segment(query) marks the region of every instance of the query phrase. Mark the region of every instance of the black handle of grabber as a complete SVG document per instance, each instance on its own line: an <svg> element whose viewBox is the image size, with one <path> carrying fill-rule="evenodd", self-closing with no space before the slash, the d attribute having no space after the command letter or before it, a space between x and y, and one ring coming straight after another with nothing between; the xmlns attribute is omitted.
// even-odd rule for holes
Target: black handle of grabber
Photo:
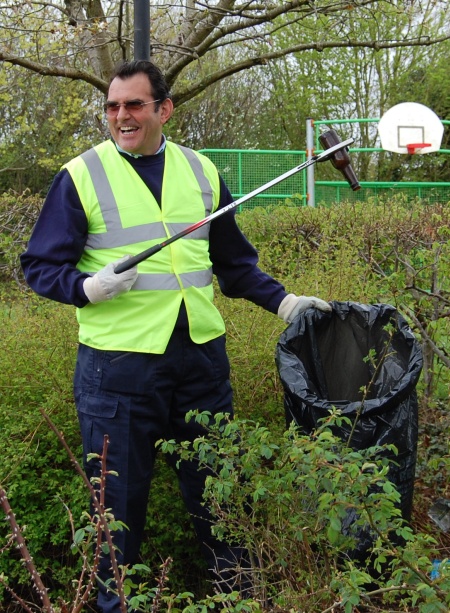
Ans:
<svg viewBox="0 0 450 613"><path fill-rule="evenodd" d="M119 274L128 270L141 262L161 250L166 243L161 243L150 248L142 252L135 256L133 256L127 260L117 265L114 270L115 274Z"/></svg>
<svg viewBox="0 0 450 613"><path fill-rule="evenodd" d="M209 223L218 217L237 207L250 199L298 172L305 169L311 165L320 162L331 159L335 153L347 147L354 142L352 138L345 141L339 142L322 152L313 156L303 163L296 167L277 177L246 195L218 210L201 220L195 223L176 234L168 238L161 243L150 248L132 257L115 268L115 273L119 274L129 269L143 261L159 251L164 247Z"/></svg>

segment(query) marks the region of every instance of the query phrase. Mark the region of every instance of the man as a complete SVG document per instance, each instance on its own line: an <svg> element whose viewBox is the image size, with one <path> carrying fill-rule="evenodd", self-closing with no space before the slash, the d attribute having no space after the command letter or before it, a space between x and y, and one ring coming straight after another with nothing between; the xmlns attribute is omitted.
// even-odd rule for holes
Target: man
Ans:
<svg viewBox="0 0 450 613"><path fill-rule="evenodd" d="M257 268L257 253L240 231L231 212L176 242L133 269L116 275L113 268L124 257L137 254L233 201L210 159L166 140L161 130L174 111L169 89L160 70L153 63L141 60L122 64L111 78L105 110L112 138L67 163L53 182L21 263L29 285L41 296L77 306L80 340L74 382L75 397L85 454L101 452L105 433L110 439L106 464L119 475L107 480L107 505L118 519L130 528L114 535L120 564L136 563L144 528L157 439L172 437L178 441L192 440L203 433L198 424L184 421L187 413L194 409L232 415L232 391L230 387L224 323L213 302L212 274L216 274L222 293L233 298L247 298L290 323L296 314L310 307L331 311L329 304L317 298L287 294L282 285ZM181 490L208 563L224 592L234 588L232 570L245 552L217 541L211 536L211 518L202 503L205 475L194 463L183 463L178 471ZM120 609L117 597L100 586L98 604L104 613L115 613ZM103 559L99 577L104 581L110 576L108 558ZM99 469L92 462L84 463L89 477Z"/></svg>

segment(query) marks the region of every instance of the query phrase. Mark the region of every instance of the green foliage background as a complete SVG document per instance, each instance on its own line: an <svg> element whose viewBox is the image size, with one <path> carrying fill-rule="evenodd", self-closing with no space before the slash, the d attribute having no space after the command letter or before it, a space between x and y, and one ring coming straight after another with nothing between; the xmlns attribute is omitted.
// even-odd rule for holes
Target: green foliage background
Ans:
<svg viewBox="0 0 450 613"><path fill-rule="evenodd" d="M165 127L166 136L195 149L249 149L306 150L306 119L337 121L342 119L379 118L391 107L405 101L416 101L429 107L442 119L448 119L450 83L447 62L450 42L447 37L447 18L444 3L370 2L358 6L339 2L323 14L325 2L316 2L314 10L299 11L298 20L280 19L278 26L270 25L270 36L257 34L258 28L247 37L237 34L199 58L194 49L182 51L191 58L171 84L174 96L193 88L194 96L182 96L171 120ZM20 193L27 189L44 195L61 164L108 137L108 128L102 111L103 93L83 80L61 78L40 74L6 61L0 62L0 100L3 110L3 121L0 125L0 191L12 189ZM38 2L32 9L26 3L9 10L8 3L0 7L0 13L4 18L2 43L22 57L60 67L60 62L99 75L99 69L83 38L83 28L92 26L87 23L75 29L65 23L71 4L60 16L56 6ZM355 153L352 161L360 181L449 181L448 154L417 156L412 160L406 156L380 151ZM170 75L176 60L182 25L181 6L169 5L152 12L152 36L161 41L152 48L152 60ZM291 48L295 41L313 45L318 41L334 40L336 35L343 42L336 48L308 49L265 61L215 81L215 75L247 58ZM375 122L338 125L341 138L355 138L355 147L370 148L381 146ZM377 40L394 44L392 49L375 49L370 46L345 47L348 41L372 41ZM118 47L114 37L104 50L112 63L120 59L124 50ZM332 180L337 175L331 165L324 165L318 173L322 180ZM113 1L109 9L112 29L116 28L115 5ZM446 129L441 148L448 152L449 135ZM427 40L440 40L438 44L427 44ZM102 67L106 72L111 68L108 62ZM21 30L28 30L28 36L20 36Z"/></svg>

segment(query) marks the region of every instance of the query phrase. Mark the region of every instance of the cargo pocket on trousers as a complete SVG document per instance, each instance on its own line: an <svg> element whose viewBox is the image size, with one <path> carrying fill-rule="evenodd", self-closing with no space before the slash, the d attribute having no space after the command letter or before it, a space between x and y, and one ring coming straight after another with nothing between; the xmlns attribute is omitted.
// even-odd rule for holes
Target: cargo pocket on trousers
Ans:
<svg viewBox="0 0 450 613"><path fill-rule="evenodd" d="M84 456L91 453L102 454L104 441L104 437L106 434L110 437L120 436L120 425L116 423L115 416L116 418L119 402L119 397L98 395L81 393L77 400L77 408L83 446Z"/></svg>

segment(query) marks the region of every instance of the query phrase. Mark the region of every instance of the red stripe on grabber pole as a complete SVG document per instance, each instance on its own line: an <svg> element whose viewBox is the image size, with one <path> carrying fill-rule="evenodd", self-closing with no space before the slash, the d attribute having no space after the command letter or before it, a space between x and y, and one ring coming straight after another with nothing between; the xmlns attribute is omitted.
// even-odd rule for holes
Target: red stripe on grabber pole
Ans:
<svg viewBox="0 0 450 613"><path fill-rule="evenodd" d="M246 195L224 207L214 213L195 223L169 238L158 244L132 257L116 266L115 273L119 274L133 267L161 250L175 241L193 232L204 225L210 222L270 188L271 187L315 163L327 160L336 152L347 147L354 142L354 139L347 139L327 149L319 154L315 155L300 165L277 177Z"/></svg>

